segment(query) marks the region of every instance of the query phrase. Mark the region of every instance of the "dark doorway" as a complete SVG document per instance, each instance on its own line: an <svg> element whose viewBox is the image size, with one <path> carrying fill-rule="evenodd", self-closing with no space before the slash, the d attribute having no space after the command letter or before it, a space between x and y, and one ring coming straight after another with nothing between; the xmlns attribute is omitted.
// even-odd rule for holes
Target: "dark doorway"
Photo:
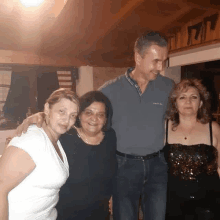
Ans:
<svg viewBox="0 0 220 220"><path fill-rule="evenodd" d="M203 63L202 63L191 65L183 66L181 69L181 79L188 78L194 78L201 79L203 84L205 85L207 89L210 93L211 99L211 108L212 114L215 113L219 113L219 109L220 103L219 104L220 84L220 60L216 61L214 61Z"/></svg>

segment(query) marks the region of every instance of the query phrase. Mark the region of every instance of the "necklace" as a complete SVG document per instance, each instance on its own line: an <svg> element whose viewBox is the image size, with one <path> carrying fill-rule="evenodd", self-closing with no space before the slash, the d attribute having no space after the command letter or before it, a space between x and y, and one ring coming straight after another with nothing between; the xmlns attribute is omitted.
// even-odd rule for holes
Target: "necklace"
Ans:
<svg viewBox="0 0 220 220"><path fill-rule="evenodd" d="M195 124L190 130L187 135L184 133L182 127L180 127L182 134L183 132L184 138L186 141L188 139L188 135L189 137L191 133L194 129L196 125L196 122Z"/></svg>
<svg viewBox="0 0 220 220"><path fill-rule="evenodd" d="M81 139L86 143L90 145L99 145L102 141L104 137L104 133L102 131L102 134L100 140L99 140L95 142L93 142L89 141L86 135L82 130L78 129L77 130L77 136Z"/></svg>

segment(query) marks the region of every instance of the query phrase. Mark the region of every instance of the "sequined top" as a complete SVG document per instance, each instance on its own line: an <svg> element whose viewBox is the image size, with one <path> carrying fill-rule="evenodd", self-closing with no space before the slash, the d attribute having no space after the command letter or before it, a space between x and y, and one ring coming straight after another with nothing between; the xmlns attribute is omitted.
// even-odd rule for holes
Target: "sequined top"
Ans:
<svg viewBox="0 0 220 220"><path fill-rule="evenodd" d="M166 144L164 148L164 155L167 161L169 168L169 175L176 177L181 180L198 180L201 175L217 175L217 161L218 153L216 148L212 144L212 135L211 122L210 124L210 139L211 145L203 144L190 145L176 144L168 144L167 140L168 132L166 136Z"/></svg>
<svg viewBox="0 0 220 220"><path fill-rule="evenodd" d="M217 155L218 155L217 151L215 147L211 145L200 144L196 145L169 144L167 144L164 148L165 157L167 160L169 168L169 174L178 177L183 180L194 180L198 179L201 174L212 175L216 174L217 170Z"/></svg>

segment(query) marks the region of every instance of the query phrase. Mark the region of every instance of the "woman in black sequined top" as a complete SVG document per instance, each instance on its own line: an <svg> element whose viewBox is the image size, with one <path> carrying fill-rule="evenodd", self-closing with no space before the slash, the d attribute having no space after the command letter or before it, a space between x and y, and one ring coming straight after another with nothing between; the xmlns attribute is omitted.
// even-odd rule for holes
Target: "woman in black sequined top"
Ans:
<svg viewBox="0 0 220 220"><path fill-rule="evenodd" d="M164 150L164 155L169 167L167 211L166 220L176 219L193 220L203 220L220 219L220 191L219 170L218 166L219 162L220 142L220 126L215 122L210 122L210 109L209 94L206 89L198 79L185 79L176 85L170 96L170 105L167 112L166 135Z"/></svg>

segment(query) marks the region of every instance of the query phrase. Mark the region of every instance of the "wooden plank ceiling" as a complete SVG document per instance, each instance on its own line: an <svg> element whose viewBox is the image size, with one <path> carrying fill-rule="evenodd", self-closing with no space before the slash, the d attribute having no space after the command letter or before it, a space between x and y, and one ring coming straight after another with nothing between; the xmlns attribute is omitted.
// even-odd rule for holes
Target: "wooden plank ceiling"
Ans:
<svg viewBox="0 0 220 220"><path fill-rule="evenodd" d="M132 65L133 61L133 46L136 38L142 33L149 30L153 30L160 31L168 35L172 34L176 28L180 27L190 21L209 12L214 13L220 9L220 0L208 0L204 1L200 0L68 0L65 5L63 0L46 0L45 6L38 9L29 8L25 9L21 5L18 0L1 0L0 5L0 50L27 51L33 52L39 55L53 57L51 56L74 58L81 61L84 65L124 67Z"/></svg>

